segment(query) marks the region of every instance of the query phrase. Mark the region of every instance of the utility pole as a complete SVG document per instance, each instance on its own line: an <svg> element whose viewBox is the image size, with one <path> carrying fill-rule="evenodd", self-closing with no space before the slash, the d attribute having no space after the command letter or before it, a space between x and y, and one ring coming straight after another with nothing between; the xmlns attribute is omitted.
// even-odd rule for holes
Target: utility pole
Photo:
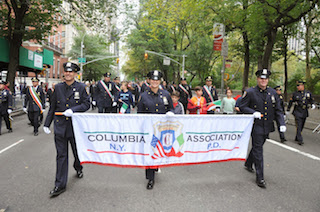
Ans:
<svg viewBox="0 0 320 212"><path fill-rule="evenodd" d="M184 78L185 62L185 56L187 55L182 55L183 59L182 64L182 78Z"/></svg>
<svg viewBox="0 0 320 212"><path fill-rule="evenodd" d="M80 66L80 82L84 81L83 80L83 62L84 64L83 57L83 53L84 43L83 45L84 41L84 38L86 34L84 34L81 41L81 50L80 55L81 59Z"/></svg>

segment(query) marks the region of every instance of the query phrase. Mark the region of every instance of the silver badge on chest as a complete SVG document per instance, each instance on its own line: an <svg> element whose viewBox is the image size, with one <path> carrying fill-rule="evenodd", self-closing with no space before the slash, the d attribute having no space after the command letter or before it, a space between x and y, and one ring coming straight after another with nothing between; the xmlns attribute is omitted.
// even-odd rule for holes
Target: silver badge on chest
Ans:
<svg viewBox="0 0 320 212"><path fill-rule="evenodd" d="M168 100L164 95L163 99L164 105L168 105L169 104Z"/></svg>
<svg viewBox="0 0 320 212"><path fill-rule="evenodd" d="M273 96L272 94L271 99L273 104L276 102L274 94Z"/></svg>
<svg viewBox="0 0 320 212"><path fill-rule="evenodd" d="M74 98L75 100L79 100L80 99L80 95L79 92L75 92L74 94Z"/></svg>

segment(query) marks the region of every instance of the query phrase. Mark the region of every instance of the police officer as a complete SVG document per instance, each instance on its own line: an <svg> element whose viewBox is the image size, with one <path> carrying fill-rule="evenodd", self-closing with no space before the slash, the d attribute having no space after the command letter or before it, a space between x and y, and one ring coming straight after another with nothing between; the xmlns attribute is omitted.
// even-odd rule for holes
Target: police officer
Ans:
<svg viewBox="0 0 320 212"><path fill-rule="evenodd" d="M11 121L9 118L9 116L12 112L12 97L11 92L5 89L5 84L7 84L3 81L0 81L0 134L1 136L1 132L2 118L2 116L4 120L9 133L13 132L12 131Z"/></svg>
<svg viewBox="0 0 320 212"><path fill-rule="evenodd" d="M164 114L172 110L173 110L173 105L172 100L168 91L160 89L159 90L160 80L163 74L159 71L155 70L156 71L152 71L149 73L150 79L150 90L148 90L141 94L138 104L138 113L157 114ZM156 169L146 169L146 179L148 179L147 188L148 189L152 189L154 184L155 174Z"/></svg>
<svg viewBox="0 0 320 212"><path fill-rule="evenodd" d="M256 172L256 182L258 186L264 188L266 187L266 183L264 179L263 166L263 145L268 137L269 133L274 131L274 125L273 120L277 119L280 124L280 131L285 133L286 129L283 113L280 103L279 97L274 89L267 86L271 72L266 69L256 71L257 81L257 86L248 89L244 93L240 105L240 109L243 113L248 114L253 114L255 118L251 135L252 139L252 148L245 163L245 167L248 171L253 172L252 164L256 165L255 166Z"/></svg>
<svg viewBox="0 0 320 212"><path fill-rule="evenodd" d="M293 93L291 98L290 99L287 110L288 114L293 104L295 105L292 114L294 115L296 124L296 134L295 141L297 141L299 145L301 145L305 142L303 142L302 131L303 130L306 119L308 116L308 109L311 104L311 109L315 109L314 101L312 95L310 91L305 91L305 87L304 86L305 82L301 80L297 82L297 91Z"/></svg>
<svg viewBox="0 0 320 212"><path fill-rule="evenodd" d="M50 106L51 103L52 95L53 95L55 87L55 83L52 83L52 87L48 89L47 94L47 103L48 101Z"/></svg>
<svg viewBox="0 0 320 212"><path fill-rule="evenodd" d="M82 166L79 160L76 146L71 117L74 112L86 112L90 107L90 99L85 87L85 84L76 82L74 78L80 69L78 65L74 63L68 62L63 64L64 70L64 77L65 81L56 85L52 98L51 104L43 129L46 134L50 134L50 126L52 121L54 120L54 124L55 144L57 153L56 162L56 177L54 189L50 191L50 196L56 196L65 191L68 177L68 142L70 142L75 160L73 166L75 168L78 178L83 178Z"/></svg>
<svg viewBox="0 0 320 212"><path fill-rule="evenodd" d="M119 92L121 92L121 90L120 77L115 77L113 80L116 90L116 94L113 96L118 96ZM118 113L118 105L114 106L112 108L112 113Z"/></svg>
<svg viewBox="0 0 320 212"><path fill-rule="evenodd" d="M110 81L111 73L108 72L104 74L104 80L100 80L97 84L96 93L94 98L93 105L97 105L99 114L100 113L111 113L112 111L112 107L115 107L117 104L118 103L114 101L114 97L117 93L117 89L115 87L114 83Z"/></svg>
<svg viewBox="0 0 320 212"><path fill-rule="evenodd" d="M172 93L177 91L177 87L174 81L172 81L172 83L168 85L168 89L167 89L170 94L172 94Z"/></svg>
<svg viewBox="0 0 320 212"><path fill-rule="evenodd" d="M212 86L212 78L213 77L209 76L205 78L206 82L206 85L203 86L203 95L205 98L208 106L211 102L218 100L218 97L216 89ZM215 113L214 110L209 110L211 111L207 111L207 114L213 114Z"/></svg>
<svg viewBox="0 0 320 212"><path fill-rule="evenodd" d="M45 112L45 95L42 88L39 85L39 81L40 80L35 77L34 76L31 80L32 82L32 86L27 87L26 93L23 110L28 113L28 117L31 122L31 124L34 128L34 136L38 136L38 130L40 123L40 117L43 112Z"/></svg>
<svg viewBox="0 0 320 212"><path fill-rule="evenodd" d="M145 91L150 89L150 73L148 73L146 77L146 80L142 83L141 87L141 91L139 92L143 93Z"/></svg>
<svg viewBox="0 0 320 212"><path fill-rule="evenodd" d="M178 90L180 94L180 98L179 101L183 104L185 112L186 110L187 112L187 105L190 98L191 100L192 94L191 88L188 85L186 81L186 79L187 78L183 77L180 79L180 83L177 90Z"/></svg>
<svg viewBox="0 0 320 212"><path fill-rule="evenodd" d="M284 103L282 94L281 90L282 92L281 86L277 86L273 88L275 89L277 94L278 94L280 100L280 104L283 111L284 116L284 118L286 114L285 113ZM280 124L276 118L276 120L277 126L281 142L281 143L285 143L283 142L287 141L283 132L280 132Z"/></svg>

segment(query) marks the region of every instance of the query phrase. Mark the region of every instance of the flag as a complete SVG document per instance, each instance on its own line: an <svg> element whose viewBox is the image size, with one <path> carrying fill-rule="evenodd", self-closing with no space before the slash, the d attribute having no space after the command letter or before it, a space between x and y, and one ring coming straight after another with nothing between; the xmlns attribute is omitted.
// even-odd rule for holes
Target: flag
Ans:
<svg viewBox="0 0 320 212"><path fill-rule="evenodd" d="M152 159L162 158L166 156L162 145L159 139L153 135L152 142L151 140L151 145L153 149L154 153L151 157L152 157Z"/></svg>
<svg viewBox="0 0 320 212"><path fill-rule="evenodd" d="M214 110L217 108L220 108L221 106L221 100L217 100L209 104L207 108L208 108L207 111Z"/></svg>
<svg viewBox="0 0 320 212"><path fill-rule="evenodd" d="M237 101L238 98L242 96L241 95L237 95L237 96L233 98Z"/></svg>
<svg viewBox="0 0 320 212"><path fill-rule="evenodd" d="M175 142L174 141L173 146L171 152L167 155L170 156L180 157L184 155L183 154L181 151L182 148L184 143L183 134L181 133L177 138Z"/></svg>
<svg viewBox="0 0 320 212"><path fill-rule="evenodd" d="M119 112L120 114L124 114L126 111L128 107L128 104L127 104L123 102L122 106L121 107Z"/></svg>

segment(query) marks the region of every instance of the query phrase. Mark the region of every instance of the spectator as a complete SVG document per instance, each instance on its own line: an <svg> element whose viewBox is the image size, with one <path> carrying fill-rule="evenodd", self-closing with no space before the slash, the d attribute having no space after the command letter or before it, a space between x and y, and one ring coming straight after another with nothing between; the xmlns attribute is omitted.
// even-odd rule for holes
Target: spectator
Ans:
<svg viewBox="0 0 320 212"><path fill-rule="evenodd" d="M223 98L221 104L222 112L225 113L230 114L228 113L233 113L234 111L236 102L235 99L232 98L232 91L233 90L229 89L228 88L226 93L227 95L228 96Z"/></svg>
<svg viewBox="0 0 320 212"><path fill-rule="evenodd" d="M207 114L206 100L205 99L202 95L203 94L202 87L198 86L195 87L195 92L196 96L193 97L189 100L187 108L190 112L190 114Z"/></svg>
<svg viewBox="0 0 320 212"><path fill-rule="evenodd" d="M171 95L171 96L173 103L174 110L173 111L174 114L185 114L183 105L182 103L178 101L180 97L180 93L177 91L173 91Z"/></svg>

